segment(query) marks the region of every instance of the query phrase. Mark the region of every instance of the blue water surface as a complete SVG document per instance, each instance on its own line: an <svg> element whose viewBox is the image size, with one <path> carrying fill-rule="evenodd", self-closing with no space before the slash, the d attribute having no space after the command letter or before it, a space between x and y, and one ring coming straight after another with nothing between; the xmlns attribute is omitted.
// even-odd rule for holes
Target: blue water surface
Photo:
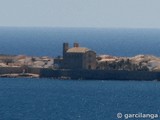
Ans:
<svg viewBox="0 0 160 120"><path fill-rule="evenodd" d="M105 81L97 80L93 81L81 80L64 80L42 79L36 79L18 78L14 79L8 78L0 78L0 120L117 120L117 113L128 114L146 113L147 114L160 114L160 83L155 81L145 82L147 81ZM102 28L104 29L90 28L26 28L4 27L0 27L0 54L24 54L34 56L54 56L62 55L62 43L67 42L71 43L75 42L79 42L81 46L85 46L94 50L99 54L107 54L119 56L133 56L139 54L150 54L160 56L160 29L110 29ZM144 120L150 120L149 118Z"/></svg>
<svg viewBox="0 0 160 120"><path fill-rule="evenodd" d="M4 79L0 79L0 120L114 120L118 119L116 114L120 112L124 114L129 113L148 113L160 114L160 91L160 83L152 81L153 82L139 81L102 81L94 80L96 81L78 80L64 80L42 79L32 79L22 78L16 79L6 78Z"/></svg>
<svg viewBox="0 0 160 120"><path fill-rule="evenodd" d="M95 28L42 28L18 27L20 28L12 27L0 27L0 54L23 54L35 56L51 56L55 57L61 55L62 55L62 43L64 42L68 42L70 43L70 47L73 47L73 42L77 42L80 43L80 46L87 47L96 51L98 55L101 54L106 54L118 56L133 56L139 54L150 54L158 56L160 56L160 29L123 29Z"/></svg>

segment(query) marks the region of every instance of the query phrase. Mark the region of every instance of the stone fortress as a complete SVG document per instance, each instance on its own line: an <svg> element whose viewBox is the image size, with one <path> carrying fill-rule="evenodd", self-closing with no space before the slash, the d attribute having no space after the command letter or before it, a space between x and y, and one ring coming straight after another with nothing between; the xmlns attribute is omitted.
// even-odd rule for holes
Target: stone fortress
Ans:
<svg viewBox="0 0 160 120"><path fill-rule="evenodd" d="M116 70L135 71L160 71L160 58L152 55L139 55L132 57L120 57L108 55L97 55L96 52L85 47L80 47L78 43L74 43L73 45L74 46L70 48L68 43L63 43L63 57L55 58L54 59L54 69L71 69L76 70L74 69L93 70Z"/></svg>
<svg viewBox="0 0 160 120"><path fill-rule="evenodd" d="M78 43L74 43L73 48L69 48L69 44L67 43L63 43L63 58L53 60L56 62L53 64L57 64L62 69L96 69L97 64L96 57L96 53L93 51L87 48L83 47L79 47L79 44Z"/></svg>
<svg viewBox="0 0 160 120"><path fill-rule="evenodd" d="M100 80L98 79L109 80L149 80L160 79L160 58L152 55L139 55L132 57L122 57L107 55L97 55L95 51L89 49L84 47L80 47L78 43L73 43L73 47L69 47L69 43L63 43L63 57L60 57L54 58L46 56L40 57L33 56L17 55L0 55L0 77L16 77L23 76L36 77L32 74L36 74L36 76L42 77L60 78L81 79L93 79Z"/></svg>
<svg viewBox="0 0 160 120"><path fill-rule="evenodd" d="M52 70L42 69L41 74L42 77L50 77L64 79L81 79L108 80L159 80L160 78L160 58L150 55L138 55L134 57L119 57L107 55L96 55L96 52L93 51L87 48L81 47L80 48L78 43L74 43L72 48L69 48L69 44L64 42L63 47L63 57L61 57L54 59L54 66Z"/></svg>

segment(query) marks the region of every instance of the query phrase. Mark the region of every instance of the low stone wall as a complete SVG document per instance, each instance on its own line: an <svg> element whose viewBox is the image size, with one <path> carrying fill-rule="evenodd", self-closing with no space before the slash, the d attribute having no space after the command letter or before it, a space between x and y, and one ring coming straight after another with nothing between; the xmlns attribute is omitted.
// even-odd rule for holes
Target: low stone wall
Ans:
<svg viewBox="0 0 160 120"><path fill-rule="evenodd" d="M23 69L19 67L0 67L0 74L7 74L18 73L22 73L23 71Z"/></svg>
<svg viewBox="0 0 160 120"><path fill-rule="evenodd" d="M118 71L94 70L55 70L43 68L27 68L26 72L28 73L39 74L41 78L42 77L45 77L60 78L80 79L84 79L91 80L89 79L98 80L160 80L160 72L156 72L140 71L126 71L120 70L122 71ZM0 74L9 74L18 73L22 73L24 68L18 67L0 67Z"/></svg>
<svg viewBox="0 0 160 120"><path fill-rule="evenodd" d="M40 74L40 72L42 68L34 68L30 67L32 68L28 68L28 73L39 74Z"/></svg>
<svg viewBox="0 0 160 120"><path fill-rule="evenodd" d="M118 71L113 71L97 70L57 70L45 69L41 69L40 73L40 77L48 77L59 78L63 78L80 79L86 79L103 80L159 80L160 78L160 72L156 72L142 71L122 71L124 70Z"/></svg>
<svg viewBox="0 0 160 120"><path fill-rule="evenodd" d="M35 68L27 67L29 68L17 67L0 67L0 74L9 74L18 73L22 73L25 68L25 72L27 73L40 74L40 72L41 68Z"/></svg>

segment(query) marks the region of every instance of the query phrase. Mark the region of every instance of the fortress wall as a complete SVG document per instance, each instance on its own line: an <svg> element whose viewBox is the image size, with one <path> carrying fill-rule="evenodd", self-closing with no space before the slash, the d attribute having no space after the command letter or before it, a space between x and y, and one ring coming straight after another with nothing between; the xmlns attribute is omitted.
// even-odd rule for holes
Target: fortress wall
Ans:
<svg viewBox="0 0 160 120"><path fill-rule="evenodd" d="M41 69L40 72L40 77L50 77L57 78L61 76L63 72L61 71L63 70L59 70L45 69Z"/></svg>
<svg viewBox="0 0 160 120"><path fill-rule="evenodd" d="M56 70L46 69L42 69L40 72L40 77L52 77L54 78L65 77L73 79L86 79L103 80L151 80L160 79L160 72L156 72L140 71L113 71L97 70Z"/></svg>
<svg viewBox="0 0 160 120"><path fill-rule="evenodd" d="M0 67L0 74L7 74L18 73L22 73L23 71L23 69L19 67Z"/></svg>
<svg viewBox="0 0 160 120"><path fill-rule="evenodd" d="M40 74L40 72L42 68L34 68L30 67L32 68L28 68L28 73L39 74Z"/></svg>
<svg viewBox="0 0 160 120"><path fill-rule="evenodd" d="M27 73L40 74L40 69L42 68L30 68L16 67L0 67L0 74L7 74L18 73L22 73L25 68L25 72Z"/></svg>
<svg viewBox="0 0 160 120"><path fill-rule="evenodd" d="M160 73L156 72L140 71L101 71L95 70L97 71L89 71L85 72L85 78L88 79L100 79L115 80L152 80L159 79L160 77Z"/></svg>
<svg viewBox="0 0 160 120"><path fill-rule="evenodd" d="M43 77L62 78L60 77L65 78L78 79L99 80L153 80L157 79L160 80L160 72L156 72L140 71L116 71L94 70L55 70L44 68L27 68L27 70L26 72L35 74L39 74L41 78L42 77ZM0 74L7 74L18 73L22 73L24 68L18 67L0 67Z"/></svg>

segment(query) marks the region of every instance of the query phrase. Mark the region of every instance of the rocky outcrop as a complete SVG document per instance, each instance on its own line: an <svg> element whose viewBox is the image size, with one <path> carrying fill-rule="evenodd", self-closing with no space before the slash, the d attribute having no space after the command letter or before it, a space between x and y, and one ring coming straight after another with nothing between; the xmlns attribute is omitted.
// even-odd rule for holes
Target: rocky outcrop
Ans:
<svg viewBox="0 0 160 120"><path fill-rule="evenodd" d="M97 57L97 69L106 70L119 70L136 71L160 71L160 58L152 55L139 55L132 57L118 57L107 55L101 55Z"/></svg>
<svg viewBox="0 0 160 120"><path fill-rule="evenodd" d="M97 69L100 70L116 70L135 71L155 71L159 72L160 70L160 58L152 55L139 55L132 57L120 57L108 55L100 55L98 56L97 57ZM34 56L18 55L0 55L0 67L20 67L25 66L35 68L55 68L54 63L54 58L48 57L49 56L38 57Z"/></svg>
<svg viewBox="0 0 160 120"><path fill-rule="evenodd" d="M37 68L52 68L53 66L53 58L46 56L42 57L30 56L23 55L11 56L1 55L0 58L0 67L18 67L25 66Z"/></svg>

